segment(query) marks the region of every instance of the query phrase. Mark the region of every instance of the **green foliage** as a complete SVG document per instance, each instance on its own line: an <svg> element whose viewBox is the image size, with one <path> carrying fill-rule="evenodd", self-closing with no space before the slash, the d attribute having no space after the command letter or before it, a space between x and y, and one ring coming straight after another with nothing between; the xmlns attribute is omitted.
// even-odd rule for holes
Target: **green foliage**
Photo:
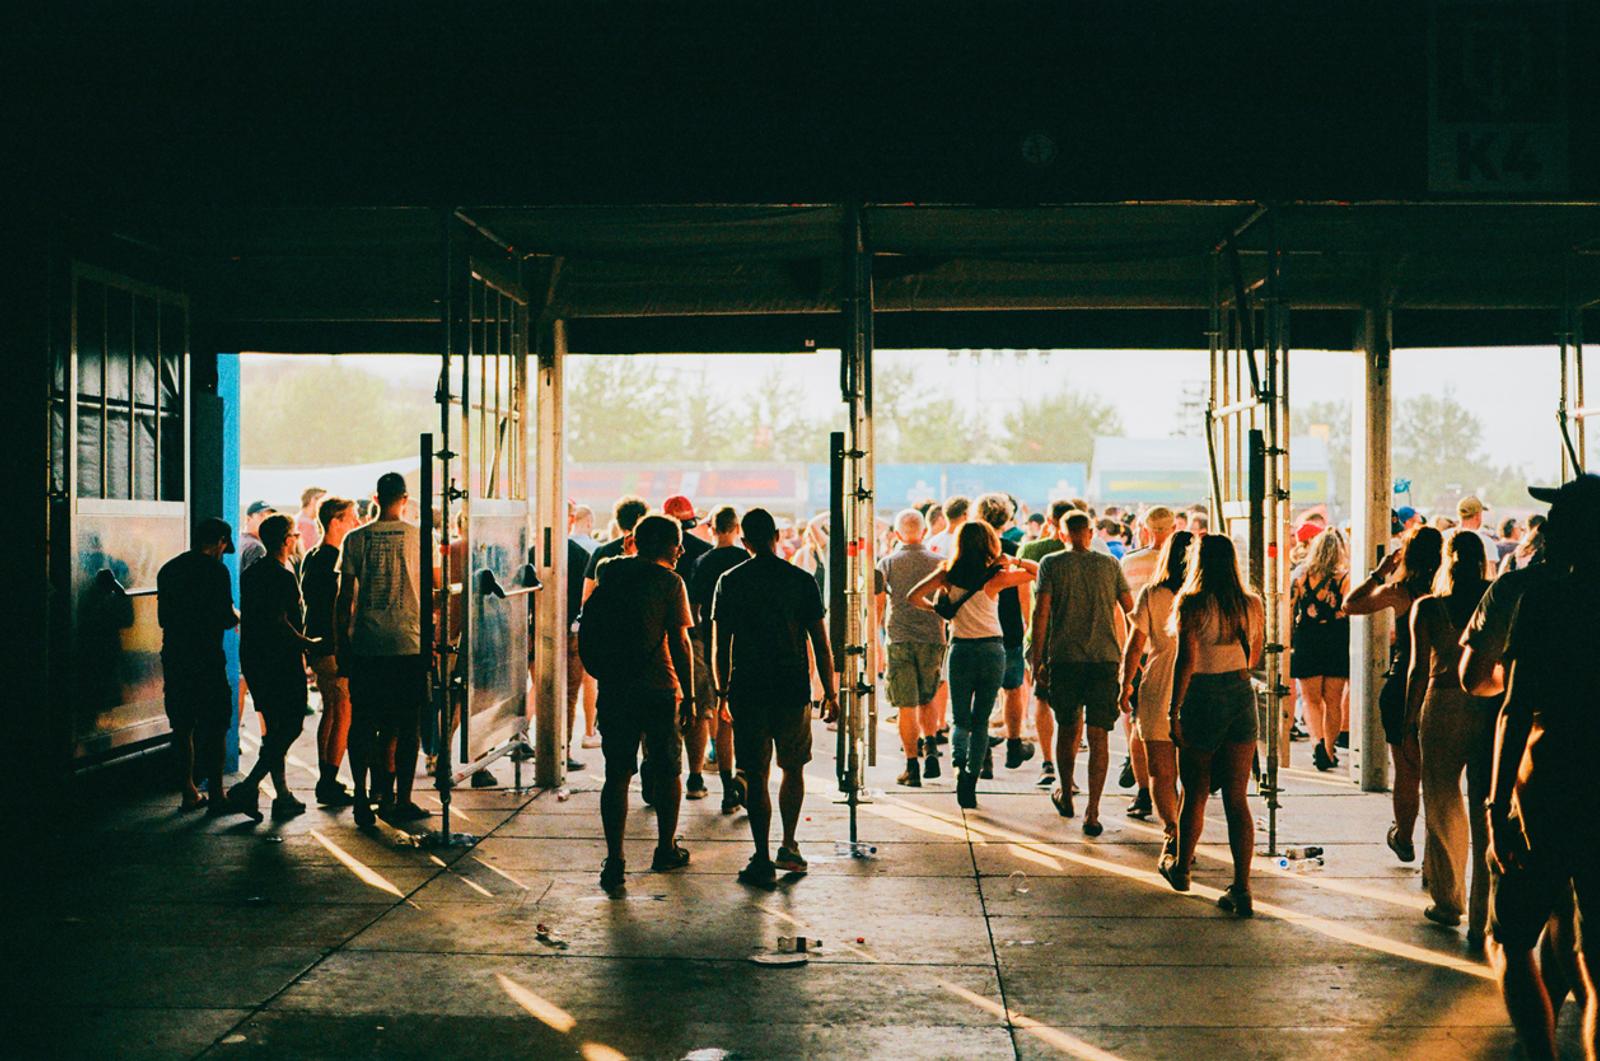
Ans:
<svg viewBox="0 0 1600 1061"><path fill-rule="evenodd" d="M1309 434L1315 429L1325 427L1327 431L1331 475L1335 493L1344 507L1348 507L1352 494L1352 410L1348 399L1314 401L1303 405L1292 406L1290 412L1291 436Z"/></svg>
<svg viewBox="0 0 1600 1061"><path fill-rule="evenodd" d="M1403 400L1395 411L1392 433L1394 477L1412 480L1412 503L1429 515L1453 514L1456 501L1465 494L1474 493L1491 506L1525 505L1525 476L1519 469L1494 465L1482 451L1483 426L1479 418L1459 403L1452 388L1446 386L1440 395L1423 395Z"/></svg>
<svg viewBox="0 0 1600 1061"><path fill-rule="evenodd" d="M1119 416L1111 406L1094 396L1064 386L1053 393L1023 403L1005 415L1000 446L1006 460L1024 462L1087 462L1091 459L1094 439L1097 435L1120 435L1123 431Z"/></svg>
<svg viewBox="0 0 1600 1061"><path fill-rule="evenodd" d="M419 433L437 429L438 411L430 393L414 386L397 386L368 371L344 362L299 364L280 360L258 361L241 358L243 404L241 448L242 464L253 467L270 467L355 464L387 460L416 452Z"/></svg>

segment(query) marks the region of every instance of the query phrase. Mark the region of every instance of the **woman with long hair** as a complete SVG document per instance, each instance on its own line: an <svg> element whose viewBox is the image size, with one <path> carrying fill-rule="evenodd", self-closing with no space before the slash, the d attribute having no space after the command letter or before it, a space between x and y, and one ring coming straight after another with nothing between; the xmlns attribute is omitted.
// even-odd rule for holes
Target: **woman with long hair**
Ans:
<svg viewBox="0 0 1600 1061"><path fill-rule="evenodd" d="M1185 581L1188 554L1193 537L1188 531L1175 531L1161 547L1152 578L1140 591L1136 599L1123 652L1120 676L1122 712L1133 714L1135 728L1146 749L1151 797L1166 834L1162 856L1175 854L1178 821L1177 758L1168 716L1177 644L1169 629L1173 605ZM1141 658L1145 663L1135 702L1135 677L1140 674Z"/></svg>
<svg viewBox="0 0 1600 1061"><path fill-rule="evenodd" d="M1468 914L1468 942L1483 945L1488 903L1486 858L1487 820L1484 803L1489 792L1493 721L1499 698L1473 697L1462 688L1459 677L1460 639L1488 585L1484 576L1485 548L1479 535L1459 530L1447 541L1448 564L1438 575L1434 593L1416 600L1410 619L1412 655L1408 675L1406 725L1418 734L1425 827L1424 875L1432 901L1423 916L1446 927L1458 924L1464 911ZM1464 902L1469 840L1472 859L1470 904ZM1464 769L1467 777L1467 801L1463 807L1460 781Z"/></svg>
<svg viewBox="0 0 1600 1061"><path fill-rule="evenodd" d="M1409 531L1398 549L1387 554L1365 580L1350 591L1344 602L1344 611L1351 616L1395 611L1390 672L1379 698L1382 721L1395 769L1392 797L1394 818L1385 842L1402 862L1414 862L1413 833L1420 806L1421 765L1416 729L1405 725L1405 684L1411 658L1410 611L1415 601L1429 594L1442 560L1443 536L1433 527L1419 526Z"/></svg>
<svg viewBox="0 0 1600 1061"><path fill-rule="evenodd" d="M1184 581L1173 602L1168 632L1177 642L1169 715L1172 740L1177 746L1182 792L1178 818L1176 851L1157 866L1176 891L1189 890L1189 868L1203 827L1206 802L1216 774L1222 792L1234 869L1233 881L1217 902L1222 909L1243 918L1254 914L1249 879L1255 829L1246 794L1258 732L1256 703L1249 672L1261 653L1264 640L1264 609L1260 598L1241 583L1233 542L1223 535L1203 535L1192 546Z"/></svg>
<svg viewBox="0 0 1600 1061"><path fill-rule="evenodd" d="M1290 589L1292 619L1290 673L1297 682L1305 702L1308 725L1320 739L1313 751L1313 763L1320 772L1339 766L1337 739L1342 731L1343 696L1350 670L1349 621L1341 606L1347 592L1348 572L1344 540L1337 529L1329 528L1320 532L1311 543L1305 564L1294 576Z"/></svg>
<svg viewBox="0 0 1600 1061"><path fill-rule="evenodd" d="M986 522L979 520L963 523L957 535L954 553L944 564L912 588L908 598L914 606L934 610L951 623L952 646L949 657L949 684L954 723L953 762L957 770L957 803L964 808L976 808L976 784L988 747L988 723L1003 680L1006 660L997 598L1003 590L1031 582L1038 572L1036 563L1003 554L998 536ZM934 594L941 594L938 607L934 602Z"/></svg>

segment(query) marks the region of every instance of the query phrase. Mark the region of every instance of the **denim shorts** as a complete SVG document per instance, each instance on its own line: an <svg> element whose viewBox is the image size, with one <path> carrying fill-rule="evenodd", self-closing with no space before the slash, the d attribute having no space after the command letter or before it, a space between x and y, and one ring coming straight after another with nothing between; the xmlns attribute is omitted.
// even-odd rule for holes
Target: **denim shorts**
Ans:
<svg viewBox="0 0 1600 1061"><path fill-rule="evenodd" d="M1242 671L1192 675L1178 715L1182 747L1204 753L1215 752L1226 744L1252 743L1257 740L1258 724L1255 694L1247 673Z"/></svg>
<svg viewBox="0 0 1600 1061"><path fill-rule="evenodd" d="M1002 678L1001 689L1010 690L1019 688L1023 685L1026 673L1025 666L1025 652L1023 645L1005 646L1005 667Z"/></svg>

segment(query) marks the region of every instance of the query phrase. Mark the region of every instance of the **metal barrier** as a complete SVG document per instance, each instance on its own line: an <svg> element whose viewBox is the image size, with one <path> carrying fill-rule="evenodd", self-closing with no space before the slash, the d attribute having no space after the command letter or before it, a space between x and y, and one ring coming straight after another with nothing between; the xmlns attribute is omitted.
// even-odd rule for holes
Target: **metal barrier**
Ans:
<svg viewBox="0 0 1600 1061"><path fill-rule="evenodd" d="M126 588L109 568L102 568L95 576L95 587L104 592L123 598L134 598L158 595L158 588L150 587L131 589Z"/></svg>

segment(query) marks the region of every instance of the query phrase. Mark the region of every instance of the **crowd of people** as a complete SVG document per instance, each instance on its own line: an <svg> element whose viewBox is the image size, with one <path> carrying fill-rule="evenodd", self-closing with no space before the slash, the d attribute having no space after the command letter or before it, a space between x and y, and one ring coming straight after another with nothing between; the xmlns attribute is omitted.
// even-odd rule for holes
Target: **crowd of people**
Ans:
<svg viewBox="0 0 1600 1061"><path fill-rule="evenodd" d="M1004 770L1020 770L1043 747L1039 784L1058 813L1100 836L1112 730L1123 727L1130 748L1120 784L1137 790L1126 814L1160 821L1164 838L1155 869L1177 891L1186 891L1209 796L1222 797L1234 874L1218 905L1249 918L1255 825L1247 802L1261 720L1253 677L1266 645L1264 603L1242 578L1233 540L1210 530L1203 510L1093 508L1079 498L1031 515L1005 493L916 504L881 522L873 590L883 649L877 665L904 756L902 787L941 777L947 748L958 807L971 809L1004 744ZM1600 478L1585 475L1556 491L1533 490L1551 513L1489 530L1479 498L1462 497L1452 520L1396 509L1391 542L1369 574L1353 573L1347 535L1319 510L1305 513L1294 531L1288 609L1293 735L1310 736L1315 767L1332 771L1349 742L1350 617L1393 612L1395 636L1379 706L1394 765L1393 818L1385 842L1402 863L1416 861L1415 826L1423 818L1424 917L1444 927L1465 923L1469 947L1490 946L1514 1023L1535 1054L1553 1045L1554 1014L1569 991L1586 1000L1589 1042L1595 1027L1593 944L1582 941L1583 914L1595 906L1596 787L1580 773L1597 746L1592 625L1581 621L1600 579ZM574 740L603 754L604 890L625 887L625 824L634 776L658 820L652 870L673 871L691 860L676 832L681 801L707 798L706 773L715 765L724 814L746 811L754 848L739 880L759 887L808 869L797 835L815 718L836 720L836 678L825 623L830 532L826 516L785 524L764 508L699 510L679 495L654 510L640 497L619 499L603 539L587 506L568 506L567 765ZM380 478L368 520L356 502L308 491L296 518L252 504L240 542L240 610L235 612L222 556L236 548L228 523L205 519L159 577L168 712L182 760L182 806L259 818L257 786L272 777L274 817L304 812L284 776L285 754L305 725L308 671L321 695L318 803L353 807L358 824L426 817L411 797L428 688L418 586L421 545L401 476ZM233 707L220 641L240 626L240 663L264 730L257 762L225 793L220 745ZM772 850L771 772L777 762L780 840ZM1078 750L1088 749L1087 792L1073 783ZM352 790L337 778L348 748Z"/></svg>

